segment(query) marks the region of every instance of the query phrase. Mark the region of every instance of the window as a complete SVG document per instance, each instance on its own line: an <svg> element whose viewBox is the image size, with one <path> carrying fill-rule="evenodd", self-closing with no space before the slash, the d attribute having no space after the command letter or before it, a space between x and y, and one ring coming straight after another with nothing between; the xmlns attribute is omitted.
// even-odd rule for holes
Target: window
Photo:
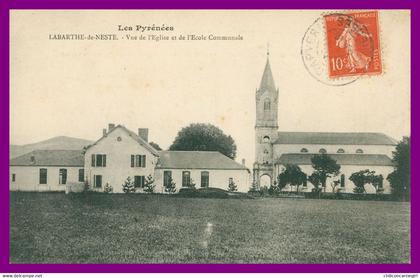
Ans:
<svg viewBox="0 0 420 278"><path fill-rule="evenodd" d="M343 173L340 178L340 185L343 189L345 186L345 176Z"/></svg>
<svg viewBox="0 0 420 278"><path fill-rule="evenodd" d="M64 185L66 184L67 178L67 169L59 169L59 184Z"/></svg>
<svg viewBox="0 0 420 278"><path fill-rule="evenodd" d="M106 155L104 154L92 154L91 159L91 166L94 167L106 167Z"/></svg>
<svg viewBox="0 0 420 278"><path fill-rule="evenodd" d="M344 149L340 148L337 150L337 153L345 153Z"/></svg>
<svg viewBox="0 0 420 278"><path fill-rule="evenodd" d="M264 110L266 111L271 109L271 103L270 98L269 100L268 98L264 100Z"/></svg>
<svg viewBox="0 0 420 278"><path fill-rule="evenodd" d="M94 175L94 184L95 188L101 188L102 186L102 175Z"/></svg>
<svg viewBox="0 0 420 278"><path fill-rule="evenodd" d="M381 189L382 191L383 187L383 176L381 175L379 175L378 185L378 189Z"/></svg>
<svg viewBox="0 0 420 278"><path fill-rule="evenodd" d="M209 187L209 172L207 171L202 171L201 174L201 187Z"/></svg>
<svg viewBox="0 0 420 278"><path fill-rule="evenodd" d="M183 171L182 174L182 186L185 187L189 187L190 185L190 180L191 182L190 175L190 171Z"/></svg>
<svg viewBox="0 0 420 278"><path fill-rule="evenodd" d="M80 182L84 182L84 169L79 169L78 177L78 181Z"/></svg>
<svg viewBox="0 0 420 278"><path fill-rule="evenodd" d="M47 170L46 168L42 168L40 169L39 178L39 184L47 184Z"/></svg>
<svg viewBox="0 0 420 278"><path fill-rule="evenodd" d="M231 176L229 179L229 184L232 184L233 182L233 178Z"/></svg>
<svg viewBox="0 0 420 278"><path fill-rule="evenodd" d="M134 187L137 188L143 188L144 186L145 177L143 176L134 176Z"/></svg>
<svg viewBox="0 0 420 278"><path fill-rule="evenodd" d="M170 171L164 171L164 186L166 187L170 186L172 179L172 172Z"/></svg>
<svg viewBox="0 0 420 278"><path fill-rule="evenodd" d="M358 154L363 154L363 150L361 149L357 149L356 152Z"/></svg>
<svg viewBox="0 0 420 278"><path fill-rule="evenodd" d="M303 148L299 151L302 153L308 153L308 150L305 148Z"/></svg>
<svg viewBox="0 0 420 278"><path fill-rule="evenodd" d="M270 142L270 137L268 136L264 136L263 138L263 142L266 143Z"/></svg>
<svg viewBox="0 0 420 278"><path fill-rule="evenodd" d="M131 167L140 167L145 168L146 166L146 155L131 155Z"/></svg>
<svg viewBox="0 0 420 278"><path fill-rule="evenodd" d="M12 178L11 176L12 182L14 182L16 181L16 174L14 173L12 173Z"/></svg>
<svg viewBox="0 0 420 278"><path fill-rule="evenodd" d="M328 152L323 148L322 147L319 151L319 153L324 154Z"/></svg>

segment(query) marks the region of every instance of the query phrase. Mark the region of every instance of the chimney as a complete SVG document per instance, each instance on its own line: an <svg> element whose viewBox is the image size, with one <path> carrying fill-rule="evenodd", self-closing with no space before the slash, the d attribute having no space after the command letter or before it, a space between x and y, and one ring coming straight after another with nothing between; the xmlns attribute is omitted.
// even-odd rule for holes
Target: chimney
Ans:
<svg viewBox="0 0 420 278"><path fill-rule="evenodd" d="M103 130L103 136L106 136L107 132L107 129L105 127Z"/></svg>
<svg viewBox="0 0 420 278"><path fill-rule="evenodd" d="M148 142L148 128L138 128L138 136L147 142Z"/></svg>
<svg viewBox="0 0 420 278"><path fill-rule="evenodd" d="M111 123L110 123L108 125L108 132L110 132L113 128L114 130L115 124Z"/></svg>
<svg viewBox="0 0 420 278"><path fill-rule="evenodd" d="M245 165L245 159L243 157L242 161L242 165L246 166Z"/></svg>

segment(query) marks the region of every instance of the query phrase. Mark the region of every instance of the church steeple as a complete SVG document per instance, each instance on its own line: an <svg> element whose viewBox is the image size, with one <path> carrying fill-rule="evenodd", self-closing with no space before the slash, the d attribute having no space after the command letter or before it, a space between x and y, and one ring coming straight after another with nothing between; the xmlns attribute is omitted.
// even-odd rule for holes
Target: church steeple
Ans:
<svg viewBox="0 0 420 278"><path fill-rule="evenodd" d="M259 91L276 91L276 89L274 81L269 60L269 52L267 52L267 59L265 67L261 81L259 89Z"/></svg>

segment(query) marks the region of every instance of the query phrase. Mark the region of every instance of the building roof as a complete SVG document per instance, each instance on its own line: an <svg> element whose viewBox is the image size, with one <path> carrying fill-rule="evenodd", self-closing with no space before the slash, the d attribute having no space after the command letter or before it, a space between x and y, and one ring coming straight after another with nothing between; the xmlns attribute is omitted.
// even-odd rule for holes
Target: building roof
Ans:
<svg viewBox="0 0 420 278"><path fill-rule="evenodd" d="M388 156L379 154L328 154L332 159L336 160L338 164L343 165L362 165L383 166L394 166L391 160ZM285 154L282 154L280 158L276 162L276 164L284 164L311 165L311 158L316 154L302 154L289 153Z"/></svg>
<svg viewBox="0 0 420 278"><path fill-rule="evenodd" d="M273 144L313 144L336 145L396 145L397 143L394 139L382 133L368 133L346 132L278 132L278 138Z"/></svg>
<svg viewBox="0 0 420 278"><path fill-rule="evenodd" d="M139 136L138 135L138 134L126 128L125 126L121 125L117 125L105 135L104 135L94 143L86 148L86 150L95 145L100 141L107 137L107 135L111 133L115 130L119 128L123 130L124 131L139 144L145 148L149 151L156 156L160 156L159 155L158 151L154 148L147 142Z"/></svg>
<svg viewBox="0 0 420 278"><path fill-rule="evenodd" d="M259 89L261 91L275 91L276 89L273 76L272 73L268 57L267 56L267 60L266 64L261 81Z"/></svg>
<svg viewBox="0 0 420 278"><path fill-rule="evenodd" d="M248 170L245 166L216 151L159 151L160 155L158 163L156 168L167 169L205 169L244 170Z"/></svg>
<svg viewBox="0 0 420 278"><path fill-rule="evenodd" d="M82 154L82 150L35 150L31 152L17 157L10 160L10 166L57 166L80 167L84 167L84 155Z"/></svg>

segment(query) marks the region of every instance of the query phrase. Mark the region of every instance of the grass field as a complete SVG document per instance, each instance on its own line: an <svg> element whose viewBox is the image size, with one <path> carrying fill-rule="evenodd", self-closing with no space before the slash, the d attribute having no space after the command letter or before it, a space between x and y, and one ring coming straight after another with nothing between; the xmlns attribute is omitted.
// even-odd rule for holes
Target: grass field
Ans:
<svg viewBox="0 0 420 278"><path fill-rule="evenodd" d="M408 263L410 255L409 203L370 201L324 200L268 198L256 199L214 199L184 198L172 196L134 194L130 195L116 194L66 195L62 193L15 193L11 194L10 217L11 226L10 263Z"/></svg>

